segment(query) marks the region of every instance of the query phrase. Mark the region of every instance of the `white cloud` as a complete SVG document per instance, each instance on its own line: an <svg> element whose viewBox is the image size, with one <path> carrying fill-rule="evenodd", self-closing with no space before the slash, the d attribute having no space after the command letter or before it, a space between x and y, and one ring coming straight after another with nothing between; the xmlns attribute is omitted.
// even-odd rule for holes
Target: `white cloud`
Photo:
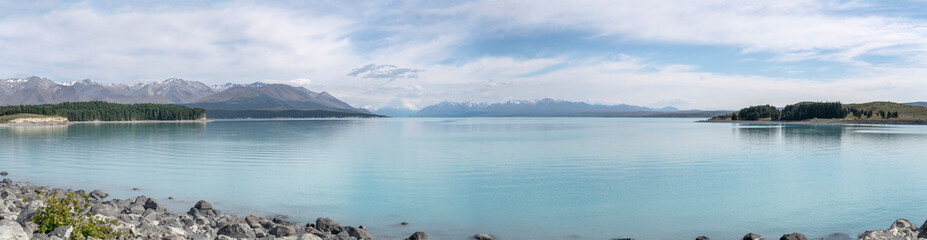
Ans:
<svg viewBox="0 0 927 240"><path fill-rule="evenodd" d="M47 11L31 9L22 13L0 15L0 77L40 75L63 81L92 78L107 82L152 81L174 76L211 83L267 81L288 83L330 93L355 105L383 106L395 98L418 107L446 100L467 101L552 98L646 105L677 103L687 108L732 109L749 104L783 104L804 100L868 101L878 99L904 101L916 101L927 88L920 78L927 73L924 54L927 47L927 21L901 16L867 14L865 4L851 1L587 1L480 1L437 7L387 3L316 2L296 5L235 2L185 8L168 7L99 9L87 4L46 4ZM459 48L475 41L510 36L528 36L537 32L576 32L623 41L689 46L716 46L769 56L770 63L788 63L810 59L851 64L856 71L827 79L814 79L711 72L704 66L715 64L710 61L691 62L656 61L647 55L615 55L622 49L603 49L600 55L573 55L570 49L554 49L542 54L509 56ZM868 63L864 56L885 56L903 58L904 62ZM377 63L378 71L357 72L358 78L344 75L365 63ZM770 66L778 71L800 76L805 69ZM371 81L362 77L402 79L398 81Z"/></svg>
<svg viewBox="0 0 927 240"><path fill-rule="evenodd" d="M927 43L927 29L923 20L886 16L840 14L852 10L864 10L868 6L855 2L829 1L773 1L689 1L667 0L633 1L590 0L586 1L484 1L471 4L458 10L471 14L478 14L480 19L499 31L534 29L574 29L590 31L602 35L611 35L646 41L685 44L729 46L739 47L745 52L768 52L785 56L780 59L795 60L815 58L837 61L852 61L858 56L871 53L886 53L881 51L887 49L915 49L922 52Z"/></svg>
<svg viewBox="0 0 927 240"><path fill-rule="evenodd" d="M13 15L0 18L0 50L4 56L0 61L0 74L8 75L25 74L46 74L61 78L92 78L110 81L123 81L140 79L155 80L170 76L178 76L213 83L233 81L252 81L262 79L286 79L295 75L319 77L328 77L326 69L337 68L346 63L357 61L352 54L350 41L344 37L351 32L352 21L338 16L314 15L277 8L272 8L243 4L228 4L216 8L167 12L151 11L105 12L87 8L63 9L36 15Z"/></svg>

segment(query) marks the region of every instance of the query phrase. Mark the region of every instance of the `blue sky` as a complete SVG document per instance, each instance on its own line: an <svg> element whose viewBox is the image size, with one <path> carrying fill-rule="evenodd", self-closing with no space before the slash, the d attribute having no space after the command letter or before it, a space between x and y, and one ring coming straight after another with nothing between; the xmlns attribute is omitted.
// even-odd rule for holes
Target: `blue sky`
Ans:
<svg viewBox="0 0 927 240"><path fill-rule="evenodd" d="M176 77L213 84L257 81L287 83L330 93L354 105L374 107L393 105L421 107L443 101L493 101L550 98L608 104L624 103L655 107L670 105L685 109L734 109L751 104L784 104L807 100L855 102L885 100L901 102L927 100L927 2L913 1L452 1L16 1L0 0L0 78L39 75L63 82L90 78L100 82L150 82Z"/></svg>

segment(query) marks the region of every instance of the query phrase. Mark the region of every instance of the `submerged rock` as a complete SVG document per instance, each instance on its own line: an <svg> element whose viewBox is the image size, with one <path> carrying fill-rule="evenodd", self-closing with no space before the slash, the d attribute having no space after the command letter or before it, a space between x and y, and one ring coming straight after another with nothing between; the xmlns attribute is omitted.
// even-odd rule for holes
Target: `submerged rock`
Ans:
<svg viewBox="0 0 927 240"><path fill-rule="evenodd" d="M795 232L797 233L794 233L786 234L781 237L780 236L780 240L807 240L807 238L804 234Z"/></svg>
<svg viewBox="0 0 927 240"><path fill-rule="evenodd" d="M473 238L477 240L495 240L493 239L495 238L490 235L482 233L478 234L475 234Z"/></svg>
<svg viewBox="0 0 927 240"><path fill-rule="evenodd" d="M867 231L860 235L858 239L862 240L892 239L917 239L918 231L916 226L905 219L897 219L888 229L884 230Z"/></svg>
<svg viewBox="0 0 927 240"><path fill-rule="evenodd" d="M700 236L695 239L697 240L710 240L710 238L705 236Z"/></svg>
<svg viewBox="0 0 927 240"><path fill-rule="evenodd" d="M834 234L830 234L824 237L822 240L855 240L850 235L843 233L832 233Z"/></svg>

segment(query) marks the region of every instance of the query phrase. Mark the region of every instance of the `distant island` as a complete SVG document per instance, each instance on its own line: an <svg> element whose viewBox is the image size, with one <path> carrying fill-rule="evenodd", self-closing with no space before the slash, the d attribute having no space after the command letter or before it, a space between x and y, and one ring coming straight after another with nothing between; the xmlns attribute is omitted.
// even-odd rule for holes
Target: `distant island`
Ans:
<svg viewBox="0 0 927 240"><path fill-rule="evenodd" d="M713 117L705 122L814 122L837 123L884 124L927 124L927 107L920 106L916 103L905 104L881 101L875 102L852 104L843 104L839 102L804 102L788 105L780 109L771 105L760 105L747 107L737 111Z"/></svg>
<svg viewBox="0 0 927 240"><path fill-rule="evenodd" d="M205 110L201 108L191 108L183 106L167 104L120 104L97 101L89 102L68 102L57 104L8 106L0 107L0 123L47 123L73 121L151 121L206 120Z"/></svg>

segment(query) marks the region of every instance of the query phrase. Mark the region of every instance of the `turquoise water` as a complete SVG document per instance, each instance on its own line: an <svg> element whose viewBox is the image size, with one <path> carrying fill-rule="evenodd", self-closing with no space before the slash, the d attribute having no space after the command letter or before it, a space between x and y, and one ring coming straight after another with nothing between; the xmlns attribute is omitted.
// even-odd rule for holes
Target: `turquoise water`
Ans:
<svg viewBox="0 0 927 240"><path fill-rule="evenodd" d="M65 126L0 128L0 169L11 172L10 178L55 186L106 190L115 197L126 198L142 194L160 199L174 211L185 211L198 199L207 199L223 212L238 214L285 215L302 224L324 215L347 225L364 225L379 239L405 238L414 231L425 231L434 239L464 239L477 233L488 233L504 239L606 239L622 237L641 239L693 239L701 234L717 239L735 239L751 231L773 238L796 231L815 238L840 231L854 236L868 229L885 229L896 218L906 218L919 225L927 215L927 126L761 125L697 122L693 119L607 118L474 118L470 119L388 119L221 121L196 123L76 124Z"/></svg>

